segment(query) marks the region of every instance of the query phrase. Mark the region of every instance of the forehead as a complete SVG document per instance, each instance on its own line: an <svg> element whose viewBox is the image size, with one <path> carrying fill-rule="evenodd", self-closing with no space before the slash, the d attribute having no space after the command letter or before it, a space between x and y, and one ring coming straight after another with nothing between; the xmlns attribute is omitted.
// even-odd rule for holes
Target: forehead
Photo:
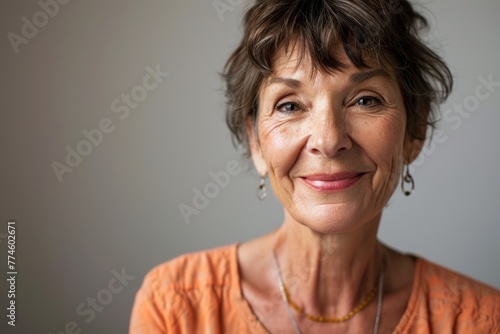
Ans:
<svg viewBox="0 0 500 334"><path fill-rule="evenodd" d="M374 76L380 76L390 81L394 81L394 75L393 71L384 69L375 61L369 57L365 57L366 67L360 69L354 65L347 55L343 46L338 45L330 51L331 58L339 65L334 68L327 68L326 64L321 64L312 60L311 53L296 44L287 50L285 47L279 49L273 58L272 69L272 73L265 78L261 88L264 88L270 84L276 82L275 78L285 76L289 78L311 79L315 78L319 71L330 75L350 77L357 81L362 81Z"/></svg>

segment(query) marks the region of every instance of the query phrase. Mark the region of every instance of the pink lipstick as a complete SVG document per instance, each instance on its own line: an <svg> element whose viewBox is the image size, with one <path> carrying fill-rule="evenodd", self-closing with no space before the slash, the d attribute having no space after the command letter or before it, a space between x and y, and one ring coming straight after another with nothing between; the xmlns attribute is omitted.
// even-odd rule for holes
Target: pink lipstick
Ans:
<svg viewBox="0 0 500 334"><path fill-rule="evenodd" d="M321 192L330 192L344 190L349 188L362 178L365 173L353 172L340 172L342 173L328 174L314 174L305 176L301 178L306 184L315 190Z"/></svg>

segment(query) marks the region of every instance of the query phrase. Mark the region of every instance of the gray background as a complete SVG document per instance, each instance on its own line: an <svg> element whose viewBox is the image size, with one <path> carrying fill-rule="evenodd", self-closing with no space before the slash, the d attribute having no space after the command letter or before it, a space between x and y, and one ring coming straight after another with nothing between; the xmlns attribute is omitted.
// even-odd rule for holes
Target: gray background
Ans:
<svg viewBox="0 0 500 334"><path fill-rule="evenodd" d="M3 333L60 333L68 321L75 321L85 333L126 333L135 293L148 269L180 254L254 238L279 226L282 218L281 206L272 196L261 203L254 196L259 179L232 144L224 123L222 85L217 73L241 36L240 18L245 3L233 0L230 10L219 16L211 0L195 1L72 1L59 7L59 12L15 53L7 37L9 31L21 35L22 17L31 18L40 8L36 1L3 1L0 5L1 58L0 185L0 249L6 254L6 221L17 220L17 327L6 327L5 307L6 287L2 278L0 328ZM414 169L417 191L407 199L397 192L386 210L380 232L381 239L399 249L418 254L500 288L500 207L499 203L500 125L500 86L477 109L458 121L441 122L439 141L428 147ZM426 0L422 3L432 26L427 37L448 62L456 78L456 88L442 111L464 103L480 83L477 77L492 75L494 81L500 82L499 56L500 4L498 0ZM230 184L187 224L180 214L178 204L192 205L193 188L201 189L211 181L209 172L223 171L230 160L237 160L244 171L230 179ZM72 172L63 175L63 182L59 182L51 166L54 161L64 163L67 145L73 148L84 138L82 130L95 129L103 118L109 118L115 127ZM112 270L123 269L135 278L88 324L76 312L77 305L108 287ZM170 75L122 120L111 109L111 103L142 83L148 65L153 68L157 65ZM6 272L6 256L1 255L0 272Z"/></svg>

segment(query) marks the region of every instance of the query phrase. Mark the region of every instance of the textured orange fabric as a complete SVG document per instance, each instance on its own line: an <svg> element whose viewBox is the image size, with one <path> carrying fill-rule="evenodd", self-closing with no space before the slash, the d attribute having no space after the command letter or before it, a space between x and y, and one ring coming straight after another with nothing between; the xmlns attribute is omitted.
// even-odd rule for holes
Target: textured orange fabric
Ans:
<svg viewBox="0 0 500 334"><path fill-rule="evenodd" d="M237 254L238 243L210 250L183 255L156 267L147 274L141 287L137 293L130 323L130 334L189 333L242 333L263 334L268 333L253 313L249 305L242 296L239 281ZM500 291L420 258L417 258L413 288L407 308L394 333L400 334L451 333L464 333L483 334L500 333ZM262 316L271 316L273 311L273 301L270 301L269 314Z"/></svg>

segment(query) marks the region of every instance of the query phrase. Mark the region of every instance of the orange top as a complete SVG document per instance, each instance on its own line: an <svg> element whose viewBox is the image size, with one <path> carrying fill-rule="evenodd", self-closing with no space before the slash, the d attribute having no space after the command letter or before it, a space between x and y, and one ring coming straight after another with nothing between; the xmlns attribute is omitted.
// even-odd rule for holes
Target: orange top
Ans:
<svg viewBox="0 0 500 334"><path fill-rule="evenodd" d="M237 333L268 334L266 330L253 313L248 303L242 296L239 279L237 256L238 243L232 245L184 255L156 267L147 274L141 287L137 293L132 313L129 333L134 334L145 333L149 334L170 333ZM500 333L500 291L427 261L417 257L413 287L407 308L394 332L398 334L449 333Z"/></svg>

